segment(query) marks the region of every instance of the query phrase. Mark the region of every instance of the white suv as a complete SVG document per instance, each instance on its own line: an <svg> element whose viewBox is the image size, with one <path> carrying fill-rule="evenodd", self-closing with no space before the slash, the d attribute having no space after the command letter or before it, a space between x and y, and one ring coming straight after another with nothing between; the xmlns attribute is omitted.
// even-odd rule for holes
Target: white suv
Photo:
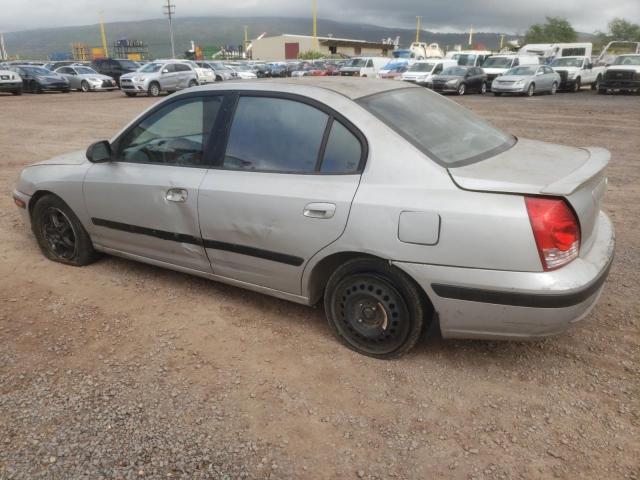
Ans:
<svg viewBox="0 0 640 480"><path fill-rule="evenodd" d="M15 95L21 95L23 83L22 79L19 74L13 71L0 69L0 92L9 92Z"/></svg>

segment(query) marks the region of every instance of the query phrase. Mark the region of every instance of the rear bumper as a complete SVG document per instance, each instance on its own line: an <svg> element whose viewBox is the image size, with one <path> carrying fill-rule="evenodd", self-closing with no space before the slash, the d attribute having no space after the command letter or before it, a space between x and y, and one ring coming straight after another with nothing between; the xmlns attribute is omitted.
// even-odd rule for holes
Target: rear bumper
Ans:
<svg viewBox="0 0 640 480"><path fill-rule="evenodd" d="M613 259L615 243L613 227L608 217L601 211L594 233L596 237L590 249L568 265L555 271L547 272L517 272L475 269L397 262L392 263L413 277L429 296L439 317L443 338L522 339L544 337L561 333L588 314L595 304L601 292Z"/></svg>

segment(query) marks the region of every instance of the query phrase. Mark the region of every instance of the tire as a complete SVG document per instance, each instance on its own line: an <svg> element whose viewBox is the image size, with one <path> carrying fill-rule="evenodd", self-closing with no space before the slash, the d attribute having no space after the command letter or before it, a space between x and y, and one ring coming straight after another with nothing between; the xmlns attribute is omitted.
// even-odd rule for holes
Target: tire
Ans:
<svg viewBox="0 0 640 480"><path fill-rule="evenodd" d="M324 301L326 316L331 329L340 341L349 348L364 355L382 359L398 358L412 349L420 338L425 326L425 309L420 290L407 275L383 260L366 258L356 258L341 265L330 277L325 290Z"/></svg>
<svg viewBox="0 0 640 480"><path fill-rule="evenodd" d="M198 81L196 80L190 80L188 84L188 86L189 88L194 87L199 85Z"/></svg>
<svg viewBox="0 0 640 480"><path fill-rule="evenodd" d="M62 90L62 93L67 94L65 93L70 93L70 90L68 89L64 89L66 90Z"/></svg>
<svg viewBox="0 0 640 480"><path fill-rule="evenodd" d="M466 86L464 83L460 83L459 87L458 85L457 93L459 96L463 96L466 92Z"/></svg>
<svg viewBox="0 0 640 480"><path fill-rule="evenodd" d="M574 83L572 88L572 92L575 93L579 92L581 88L581 81L580 77L577 77Z"/></svg>
<svg viewBox="0 0 640 480"><path fill-rule="evenodd" d="M220 76L216 76L215 81L218 82L222 82L223 80L224 79Z"/></svg>
<svg viewBox="0 0 640 480"><path fill-rule="evenodd" d="M137 94L134 92L124 92L126 96L131 97L135 97Z"/></svg>
<svg viewBox="0 0 640 480"><path fill-rule="evenodd" d="M81 266L89 264L96 260L98 256L86 231L77 217L64 201L54 195L49 194L42 197L37 201L33 209L31 217L32 229L42 253L50 260L70 265Z"/></svg>
<svg viewBox="0 0 640 480"><path fill-rule="evenodd" d="M528 88L525 94L526 96L531 97L535 94L535 83L531 83Z"/></svg>
<svg viewBox="0 0 640 480"><path fill-rule="evenodd" d="M608 93L607 89L603 88L598 88L597 93L600 94L606 94Z"/></svg>
<svg viewBox="0 0 640 480"><path fill-rule="evenodd" d="M499 97L502 95L502 92L494 92L494 96Z"/></svg>
<svg viewBox="0 0 640 480"><path fill-rule="evenodd" d="M558 86L557 82L554 82L552 85L550 92L551 95L556 95L557 93Z"/></svg>
<svg viewBox="0 0 640 480"><path fill-rule="evenodd" d="M487 86L486 82L483 82L480 89L480 94L484 95L485 94L487 93Z"/></svg>
<svg viewBox="0 0 640 480"><path fill-rule="evenodd" d="M152 97L158 97L160 94L160 85L156 82L152 82L149 86L148 91L148 95Z"/></svg>
<svg viewBox="0 0 640 480"><path fill-rule="evenodd" d="M80 90L83 92L89 92L90 88L90 87L87 81L85 80L84 79L81 83L81 85Z"/></svg>
<svg viewBox="0 0 640 480"><path fill-rule="evenodd" d="M39 94L43 93L42 89L36 81L31 81L29 84L29 88L30 92Z"/></svg>
<svg viewBox="0 0 640 480"><path fill-rule="evenodd" d="M13 95L17 96L22 95L22 90L15 90L17 91L13 91L12 94Z"/></svg>
<svg viewBox="0 0 640 480"><path fill-rule="evenodd" d="M599 90L599 88L601 80L601 75L598 75L595 82L591 84L591 90Z"/></svg>

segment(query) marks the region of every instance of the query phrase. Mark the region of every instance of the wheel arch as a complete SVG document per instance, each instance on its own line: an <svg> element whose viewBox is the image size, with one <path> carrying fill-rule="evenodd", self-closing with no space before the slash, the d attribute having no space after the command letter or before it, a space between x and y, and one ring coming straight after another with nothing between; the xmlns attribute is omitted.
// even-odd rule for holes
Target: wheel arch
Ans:
<svg viewBox="0 0 640 480"><path fill-rule="evenodd" d="M320 260L313 266L306 283L303 287L303 289L308 297L310 305L316 305L321 301L324 295L324 291L330 277L336 269L346 262L353 259L360 258L364 258L390 262L390 260L370 253L355 251L343 251L330 254ZM433 315L435 309L429 297L422 287L408 273L401 269L394 266L398 272L407 277L417 288L420 293L426 315Z"/></svg>

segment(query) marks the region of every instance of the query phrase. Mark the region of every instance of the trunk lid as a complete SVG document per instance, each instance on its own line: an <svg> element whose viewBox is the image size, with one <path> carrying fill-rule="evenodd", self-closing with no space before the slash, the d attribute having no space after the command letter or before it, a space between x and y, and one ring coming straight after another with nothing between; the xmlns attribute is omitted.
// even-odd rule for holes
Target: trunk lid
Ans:
<svg viewBox="0 0 640 480"><path fill-rule="evenodd" d="M467 190L529 195L558 196L566 198L576 213L581 226L581 252L587 252L591 245L593 231L599 212L607 181L604 171L610 159L610 152L601 148L577 148L524 139L520 139L511 149L488 159L465 166L447 169L453 180L460 188Z"/></svg>

